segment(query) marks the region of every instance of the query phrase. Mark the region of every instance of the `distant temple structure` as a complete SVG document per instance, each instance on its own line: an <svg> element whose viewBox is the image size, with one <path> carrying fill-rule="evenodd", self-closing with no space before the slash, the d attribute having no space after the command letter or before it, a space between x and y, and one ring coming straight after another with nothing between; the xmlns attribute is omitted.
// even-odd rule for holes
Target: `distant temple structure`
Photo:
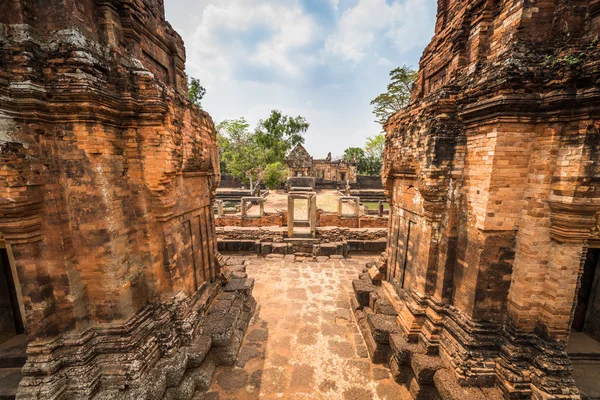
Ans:
<svg viewBox="0 0 600 400"><path fill-rule="evenodd" d="M286 159L289 170L288 177L314 177L317 184L322 184L342 182L357 183L357 162L348 163L343 160L332 160L331 153L324 159L314 159L302 145L297 145L291 152Z"/></svg>

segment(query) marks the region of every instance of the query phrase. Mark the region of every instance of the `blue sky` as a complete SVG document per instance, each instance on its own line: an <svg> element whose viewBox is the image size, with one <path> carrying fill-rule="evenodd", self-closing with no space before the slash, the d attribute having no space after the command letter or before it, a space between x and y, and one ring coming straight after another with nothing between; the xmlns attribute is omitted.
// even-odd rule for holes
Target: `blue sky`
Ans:
<svg viewBox="0 0 600 400"><path fill-rule="evenodd" d="M335 156L342 155L346 147L362 147L367 137L379 133L382 128L374 122L370 101L386 89L391 69L404 64L417 68L420 56L433 34L437 0L165 0L166 18L185 40L187 54L186 69L189 75L200 79L207 92L203 105L217 123L225 119L245 117L253 128L259 120L267 117L272 109L278 109L287 114L305 116L311 125L306 135L306 148L315 157L325 157L329 151Z"/></svg>

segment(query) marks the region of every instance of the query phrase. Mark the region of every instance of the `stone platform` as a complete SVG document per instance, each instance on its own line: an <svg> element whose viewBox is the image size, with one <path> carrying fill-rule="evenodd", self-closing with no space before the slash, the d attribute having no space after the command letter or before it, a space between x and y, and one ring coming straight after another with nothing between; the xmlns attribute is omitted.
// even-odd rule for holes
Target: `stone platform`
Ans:
<svg viewBox="0 0 600 400"><path fill-rule="evenodd" d="M376 262L367 263L357 279L352 281L354 292L351 298L352 310L367 346L369 357L372 362L389 367L394 380L410 393L405 399L414 400L479 400L502 399L503 395L498 388L463 387L459 384L450 366L444 364L438 354L436 347L427 347L416 338L403 332L399 321L402 310L401 303L395 292L383 279L386 274L386 263L383 257Z"/></svg>

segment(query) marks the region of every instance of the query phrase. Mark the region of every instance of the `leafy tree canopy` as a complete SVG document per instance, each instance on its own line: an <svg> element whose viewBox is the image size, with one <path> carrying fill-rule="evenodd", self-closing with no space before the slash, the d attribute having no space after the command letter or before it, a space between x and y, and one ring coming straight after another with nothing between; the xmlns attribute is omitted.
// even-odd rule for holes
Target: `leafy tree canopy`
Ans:
<svg viewBox="0 0 600 400"><path fill-rule="evenodd" d="M385 135L382 133L372 137L368 137L365 147L365 152L368 156L380 159L382 159L384 150L385 142Z"/></svg>
<svg viewBox="0 0 600 400"><path fill-rule="evenodd" d="M247 181L251 179L256 180L257 176L253 169L260 166L263 162L261 152L255 140L254 134L249 131L249 125L244 118L233 120L225 120L217 125L217 138L221 162L221 169L223 173L227 173L244 181Z"/></svg>
<svg viewBox="0 0 600 400"><path fill-rule="evenodd" d="M274 110L268 118L259 122L254 132L250 131L248 122L243 118L224 121L217 125L219 151L221 159L221 171L250 184L251 188L262 182L272 189L288 175L285 160L287 153L295 146L304 142L303 134L307 131L309 125L303 117L299 116L295 118L283 115L278 111Z"/></svg>
<svg viewBox="0 0 600 400"><path fill-rule="evenodd" d="M283 163L279 162L274 162L276 163L268 164L265 168L263 180L265 185L271 189L275 188L275 187L287 177L287 167Z"/></svg>
<svg viewBox="0 0 600 400"><path fill-rule="evenodd" d="M374 113L376 117L376 122L383 124L394 114L409 104L412 87L414 82L417 77L417 72L406 65L390 71L391 82L387 87L387 91L376 97L370 104L374 106Z"/></svg>
<svg viewBox="0 0 600 400"><path fill-rule="evenodd" d="M382 133L373 137L368 137L364 148L351 147L345 150L343 159L347 162L351 162L356 161L358 164L357 168L360 175L380 175L381 171L384 146L385 144L385 137Z"/></svg>
<svg viewBox="0 0 600 400"><path fill-rule="evenodd" d="M345 150L344 153L343 159L344 161L349 163L354 161L358 162L365 157L365 152L362 148L356 147L350 147Z"/></svg>
<svg viewBox="0 0 600 400"><path fill-rule="evenodd" d="M304 117L299 116L295 117L286 116L277 110L273 110L268 118L264 120L260 120L256 129L256 141L260 147L264 149L267 153L265 155L269 163L278 162L283 162L287 153L296 145L304 143L304 133L309 129L309 124Z"/></svg>
<svg viewBox="0 0 600 400"><path fill-rule="evenodd" d="M201 85L200 80L195 78L191 77L188 83L188 97L191 102L201 108L201 101L206 93L206 89Z"/></svg>

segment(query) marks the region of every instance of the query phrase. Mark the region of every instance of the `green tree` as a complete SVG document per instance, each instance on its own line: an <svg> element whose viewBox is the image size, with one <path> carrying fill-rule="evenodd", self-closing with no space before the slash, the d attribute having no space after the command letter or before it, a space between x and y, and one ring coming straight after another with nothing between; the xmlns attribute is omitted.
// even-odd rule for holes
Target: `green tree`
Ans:
<svg viewBox="0 0 600 400"><path fill-rule="evenodd" d="M347 162L351 162L355 161L358 163L357 170L360 175L380 175L381 171L383 154L385 142L385 137L382 133L373 137L368 137L364 148L352 147L345 150L343 159Z"/></svg>
<svg viewBox="0 0 600 400"><path fill-rule="evenodd" d="M254 170L262 165L262 156L261 151L255 140L255 135L249 131L249 125L244 118L234 120L225 120L217 125L217 138L221 160L222 172L229 174L245 182L251 183L259 178L260 171Z"/></svg>
<svg viewBox="0 0 600 400"><path fill-rule="evenodd" d="M287 168L283 163L279 162L274 162L276 163L268 164L265 168L263 180L266 186L270 189L274 189L287 175Z"/></svg>
<svg viewBox="0 0 600 400"><path fill-rule="evenodd" d="M372 137L368 137L364 150L367 156L382 159L385 145L385 135L382 133Z"/></svg>
<svg viewBox="0 0 600 400"><path fill-rule="evenodd" d="M273 111L267 120L259 122L255 132L249 131L249 125L244 118L224 121L217 125L219 151L221 159L221 171L250 184L250 189L254 190L257 185L263 182L272 189L287 176L287 170L285 166L285 156L292 146L305 141L302 135L308 127L308 123L301 117L292 118L283 116L279 112Z"/></svg>
<svg viewBox="0 0 600 400"><path fill-rule="evenodd" d="M260 120L256 129L256 142L265 152L265 157L268 164L279 162L283 163L288 152L297 145L304 143L304 134L308 129L310 124L302 116L292 117L283 115L279 110L272 110L270 116L264 120Z"/></svg>
<svg viewBox="0 0 600 400"><path fill-rule="evenodd" d="M206 89L201 85L200 80L192 77L191 76L188 85L188 97L190 101L198 107L202 108L201 104L201 100L202 100L206 93Z"/></svg>
<svg viewBox="0 0 600 400"><path fill-rule="evenodd" d="M377 176L381 175L382 161L380 158L370 156L366 156L363 162L364 162L363 171L362 169L363 174L373 176Z"/></svg>
<svg viewBox="0 0 600 400"><path fill-rule="evenodd" d="M355 162L361 163L360 162L363 158L364 160L365 155L365 151L361 148L357 147L349 147L351 148L347 148L344 152L343 160L348 163Z"/></svg>
<svg viewBox="0 0 600 400"><path fill-rule="evenodd" d="M344 152L343 160L348 163L357 162L357 170L358 174L363 175L368 174L368 169L367 158L365 152L362 148L356 147L350 147L352 148L347 148Z"/></svg>
<svg viewBox="0 0 600 400"><path fill-rule="evenodd" d="M376 121L382 125L386 123L390 116L391 116L409 104L410 100L410 96L413 84L417 77L417 72L409 67L405 65L395 69L390 72L391 82L387 87L387 91L376 97L370 104L374 106L374 113L376 117Z"/></svg>

